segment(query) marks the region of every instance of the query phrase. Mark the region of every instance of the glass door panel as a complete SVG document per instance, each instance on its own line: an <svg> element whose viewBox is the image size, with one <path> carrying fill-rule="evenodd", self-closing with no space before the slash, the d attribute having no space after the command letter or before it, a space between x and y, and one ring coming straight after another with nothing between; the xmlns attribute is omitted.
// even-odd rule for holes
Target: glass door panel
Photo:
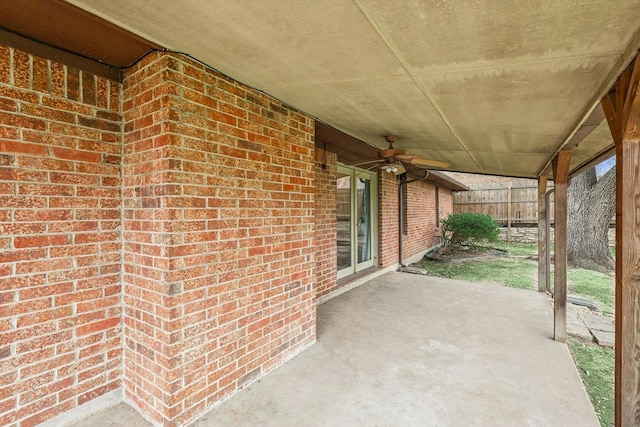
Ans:
<svg viewBox="0 0 640 427"><path fill-rule="evenodd" d="M343 270L349 273L353 270L352 253L352 205L351 176L344 174L339 171L337 182L337 268L339 272Z"/></svg>
<svg viewBox="0 0 640 427"><path fill-rule="evenodd" d="M366 263L372 260L372 238L371 215L371 179L368 177L357 177L357 199L356 204L357 214L357 260L358 264Z"/></svg>
<svg viewBox="0 0 640 427"><path fill-rule="evenodd" d="M337 170L338 174L336 187L337 195L337 256L338 278L344 277L372 266L376 263L377 239L377 175L360 169L338 166Z"/></svg>

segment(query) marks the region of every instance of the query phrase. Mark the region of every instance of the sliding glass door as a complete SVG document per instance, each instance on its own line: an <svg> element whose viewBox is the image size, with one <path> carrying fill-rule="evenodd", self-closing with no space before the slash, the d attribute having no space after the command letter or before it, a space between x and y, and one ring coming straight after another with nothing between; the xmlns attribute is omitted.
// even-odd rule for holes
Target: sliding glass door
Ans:
<svg viewBox="0 0 640 427"><path fill-rule="evenodd" d="M343 277L357 272L374 265L377 245L377 175L360 169L338 166L337 193L337 248L338 278Z"/></svg>

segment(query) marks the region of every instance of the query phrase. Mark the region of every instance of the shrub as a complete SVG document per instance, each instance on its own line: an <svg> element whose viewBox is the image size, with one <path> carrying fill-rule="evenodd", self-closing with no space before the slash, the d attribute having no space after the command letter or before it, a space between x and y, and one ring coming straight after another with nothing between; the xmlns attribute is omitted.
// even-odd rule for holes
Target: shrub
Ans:
<svg viewBox="0 0 640 427"><path fill-rule="evenodd" d="M493 220L491 216L473 213L459 213L449 215L446 219L442 220L442 230L445 249L451 249L465 244L475 246L485 243L495 242L498 238L500 225Z"/></svg>

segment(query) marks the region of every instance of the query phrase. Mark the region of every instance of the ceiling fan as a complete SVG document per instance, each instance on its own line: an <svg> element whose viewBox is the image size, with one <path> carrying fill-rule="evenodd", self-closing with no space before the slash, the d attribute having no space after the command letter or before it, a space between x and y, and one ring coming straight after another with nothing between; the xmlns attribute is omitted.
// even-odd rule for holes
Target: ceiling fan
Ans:
<svg viewBox="0 0 640 427"><path fill-rule="evenodd" d="M385 140L389 143L389 148L378 151L378 159L359 163L351 166L361 166L373 163L376 163L368 168L369 169L380 166L382 170L399 175L407 172L403 164L410 164L418 166L436 168L445 168L450 165L445 162L435 160L427 159L417 155L407 154L406 150L392 147L397 139L397 135L384 135Z"/></svg>

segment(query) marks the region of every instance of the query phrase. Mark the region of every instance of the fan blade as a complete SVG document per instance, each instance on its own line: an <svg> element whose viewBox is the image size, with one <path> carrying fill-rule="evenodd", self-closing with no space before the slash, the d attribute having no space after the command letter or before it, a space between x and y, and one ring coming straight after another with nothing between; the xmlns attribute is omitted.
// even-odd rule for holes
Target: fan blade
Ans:
<svg viewBox="0 0 640 427"><path fill-rule="evenodd" d="M408 162L414 165L425 166L435 168L445 168L449 167L449 163L430 159L428 159L416 156Z"/></svg>
<svg viewBox="0 0 640 427"><path fill-rule="evenodd" d="M409 154L402 154L394 156L396 159L404 162L408 162L410 163L411 161L420 156Z"/></svg>
<svg viewBox="0 0 640 427"><path fill-rule="evenodd" d="M369 164L374 163L379 163L386 162L386 159L378 159L374 160L371 160L363 162L352 164L346 165L349 166L360 166Z"/></svg>

